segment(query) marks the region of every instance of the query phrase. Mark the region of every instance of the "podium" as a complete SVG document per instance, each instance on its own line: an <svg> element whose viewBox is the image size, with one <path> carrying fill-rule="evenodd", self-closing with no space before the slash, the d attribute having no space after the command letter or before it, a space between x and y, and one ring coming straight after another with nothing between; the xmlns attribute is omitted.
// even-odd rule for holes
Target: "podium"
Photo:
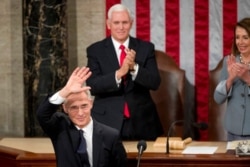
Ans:
<svg viewBox="0 0 250 167"><path fill-rule="evenodd" d="M200 146L204 145L209 146L216 146L218 147L217 151L213 154L182 154L178 152L167 154L165 153L166 151L165 147L155 147L153 141L147 141L147 148L144 152L141 158L140 165L142 167L186 167L184 166L193 167L217 167L221 166L234 167L250 167L250 157L235 157L235 150L226 150L227 142L193 142L189 145ZM48 138L5 138L0 141L0 166L3 167L56 167L56 162L54 153L53 148L51 142ZM136 167L137 163L137 141L129 141L123 143L127 152L128 162L128 167Z"/></svg>

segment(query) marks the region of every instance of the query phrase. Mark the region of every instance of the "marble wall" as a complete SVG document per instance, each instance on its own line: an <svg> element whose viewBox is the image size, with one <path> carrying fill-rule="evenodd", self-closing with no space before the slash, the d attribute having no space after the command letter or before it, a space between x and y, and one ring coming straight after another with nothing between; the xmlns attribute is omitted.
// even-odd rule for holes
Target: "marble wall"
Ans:
<svg viewBox="0 0 250 167"><path fill-rule="evenodd" d="M76 65L81 66L86 65L86 49L88 45L99 40L103 39L105 36L106 30L105 4L105 0L68 0L67 12L68 14L68 46L70 63L69 66L70 72L74 69Z"/></svg>
<svg viewBox="0 0 250 167"><path fill-rule="evenodd" d="M0 81L0 92L1 96L0 101L0 136L20 136L24 135L24 98L23 69L23 62L22 23L22 1L10 0L2 0L0 4L0 35L1 33L0 42Z"/></svg>
<svg viewBox="0 0 250 167"><path fill-rule="evenodd" d="M1 57L0 66L1 70L0 75L1 80L0 85L1 96L0 101L1 108L0 115L0 137L13 136L40 136L42 133L37 124L35 116L35 111L40 100L49 93L61 87L66 82L68 71L69 73L77 66L81 66L86 65L86 46L105 37L105 1L101 0L43 0L25 0L21 1L11 0L2 0L0 6L0 33L1 31L0 46Z"/></svg>
<svg viewBox="0 0 250 167"><path fill-rule="evenodd" d="M38 106L48 94L51 94L66 84L68 73L68 63L67 36L66 23L67 25L66 4L66 0L56 0L52 1L42 0L37 1L29 0L24 0L23 9L23 33L24 71L24 95L25 121L25 136L42 136L43 132L38 123L36 117L36 110Z"/></svg>

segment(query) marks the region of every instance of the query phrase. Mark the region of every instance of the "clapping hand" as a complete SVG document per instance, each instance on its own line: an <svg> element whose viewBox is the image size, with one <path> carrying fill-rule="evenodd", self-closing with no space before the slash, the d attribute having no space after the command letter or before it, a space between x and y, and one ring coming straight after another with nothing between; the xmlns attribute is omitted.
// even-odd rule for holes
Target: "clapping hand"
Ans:
<svg viewBox="0 0 250 167"><path fill-rule="evenodd" d="M132 70L133 69L135 64L135 60L136 52L132 49L130 49L126 48L126 54L127 52L126 59L125 60L129 67L129 70Z"/></svg>
<svg viewBox="0 0 250 167"><path fill-rule="evenodd" d="M228 65L227 69L229 74L229 78L228 79L232 81L237 77L246 82L247 83L249 83L250 76L249 75L249 70L250 70L248 65L237 62L236 61L234 56L232 55L230 55L227 60L227 67Z"/></svg>

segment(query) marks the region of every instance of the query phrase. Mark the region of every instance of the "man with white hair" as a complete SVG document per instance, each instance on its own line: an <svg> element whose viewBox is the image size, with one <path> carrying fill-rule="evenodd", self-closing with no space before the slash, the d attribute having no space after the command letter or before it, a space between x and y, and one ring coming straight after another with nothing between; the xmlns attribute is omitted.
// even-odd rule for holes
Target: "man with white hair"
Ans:
<svg viewBox="0 0 250 167"><path fill-rule="evenodd" d="M119 131L98 122L91 117L92 100L89 91L90 87L83 86L86 80L91 74L88 68L84 67L82 68L76 68L70 77L66 85L52 96L48 96L40 105L37 111L38 121L45 132L51 139L55 151L57 166L60 167L126 167L126 153L123 145L120 139ZM57 111L60 107L62 105L64 112Z"/></svg>
<svg viewBox="0 0 250 167"><path fill-rule="evenodd" d="M160 84L160 78L156 63L154 46L151 42L145 41L132 37L129 35L133 22L132 17L128 8L121 4L116 4L109 9L106 23L107 27L110 31L111 35L106 38L91 45L87 49L87 56L88 60L87 65L93 73L86 82L91 88L91 94L95 96L92 113L93 118L107 125L115 128L119 130L123 140L154 140L159 136L163 134L162 126L154 103L150 94L150 90L156 90Z"/></svg>

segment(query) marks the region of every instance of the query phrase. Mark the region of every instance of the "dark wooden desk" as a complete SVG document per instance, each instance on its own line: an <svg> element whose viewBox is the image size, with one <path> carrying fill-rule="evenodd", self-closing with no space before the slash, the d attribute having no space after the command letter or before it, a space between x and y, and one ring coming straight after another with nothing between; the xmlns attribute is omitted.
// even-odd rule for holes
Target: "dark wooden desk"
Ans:
<svg viewBox="0 0 250 167"><path fill-rule="evenodd" d="M0 166L3 167L56 167L56 164L55 157L54 153L34 153L21 150L3 146L0 146Z"/></svg>
<svg viewBox="0 0 250 167"><path fill-rule="evenodd" d="M250 157L236 157L233 149L224 153L217 153L209 155L203 155L199 154L194 155L188 154L165 154L164 149L156 148L152 149L152 143L148 143L148 148L143 154L141 158L140 165L142 167L176 167L183 167L185 166L192 167L250 167ZM37 150L33 152L20 149L20 145L18 146L19 148L13 148L8 146L4 146L0 141L0 166L3 167L56 167L55 156L51 148L51 143L48 143L48 148L44 148L44 146L49 140L44 143L37 143L37 145L42 145L41 152ZM124 144L128 153L128 167L136 167L137 163L137 150L136 146L137 142L129 142ZM32 144L28 141L33 149L39 149L36 145ZM27 147L25 143L21 145ZM47 149L47 152L42 149ZM32 149L30 147L27 149Z"/></svg>
<svg viewBox="0 0 250 167"><path fill-rule="evenodd" d="M232 151L229 151L225 154L202 155L184 155L180 154L176 155L167 155L163 153L146 153L142 155L140 162L140 166L143 167L196 167L249 167L250 165L250 157L235 157L233 149ZM129 166L132 167L136 167L137 161L136 156L137 158L137 154L133 153L129 153L128 156L129 162Z"/></svg>

